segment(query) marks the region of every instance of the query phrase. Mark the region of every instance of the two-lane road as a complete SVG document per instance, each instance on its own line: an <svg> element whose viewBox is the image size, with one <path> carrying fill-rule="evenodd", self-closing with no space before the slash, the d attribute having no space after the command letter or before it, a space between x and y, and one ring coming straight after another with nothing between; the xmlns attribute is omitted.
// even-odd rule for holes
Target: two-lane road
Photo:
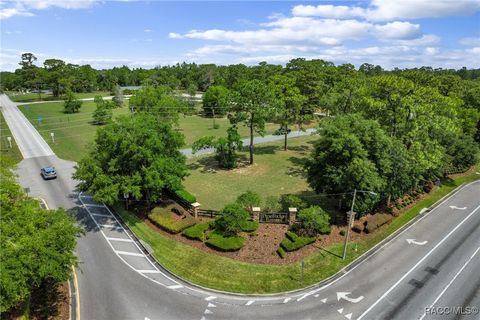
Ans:
<svg viewBox="0 0 480 320"><path fill-rule="evenodd" d="M237 296L202 290L162 274L151 269L145 270L144 256L136 251L130 238L101 205L89 202L87 196L79 198L75 188L76 183L72 178L74 163L56 158L43 144L33 126L22 125L26 120L21 113L16 113L6 96L2 96L0 100L3 114L10 112L7 122L25 158L18 166L19 179L22 186L31 188L31 195L43 197L52 208L63 207L69 210L87 230L86 234L79 239L76 252L81 262L77 270L80 293L81 318L85 320L110 319L162 319L208 320L219 319L413 319L478 319L479 314L473 314L479 303L480 231L480 181L465 186L415 223L376 250L360 263L336 277L333 281L293 293L270 296ZM60 174L57 180L43 181L39 174L40 167L53 164ZM463 315L458 317L452 313L446 315L442 307L462 307L457 312L463 311ZM26 150L38 150L29 154Z"/></svg>

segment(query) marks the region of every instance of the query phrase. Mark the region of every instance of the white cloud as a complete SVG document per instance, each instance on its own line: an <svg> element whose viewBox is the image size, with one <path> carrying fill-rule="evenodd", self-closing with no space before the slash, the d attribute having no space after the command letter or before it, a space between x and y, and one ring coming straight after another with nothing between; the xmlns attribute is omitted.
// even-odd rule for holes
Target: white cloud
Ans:
<svg viewBox="0 0 480 320"><path fill-rule="evenodd" d="M372 0L368 7L323 5L312 6L310 5L298 5L293 7L292 14L296 16L316 16L326 18L349 18L356 17L371 20L417 19L422 18L452 16L460 16L471 15L480 9L480 0L439 0L435 1L429 0Z"/></svg>
<svg viewBox="0 0 480 320"><path fill-rule="evenodd" d="M149 33L153 31L150 29L144 29L145 34L146 33Z"/></svg>
<svg viewBox="0 0 480 320"><path fill-rule="evenodd" d="M262 24L263 28L255 30L236 31L217 29L213 29L202 31L196 30L192 30L184 34L170 32L169 37L175 39L180 39L184 38L230 42L247 45L290 45L294 44L323 45L329 46L338 45L347 40L359 40L369 38L389 40L407 40L416 38L422 35L418 24L412 24L408 22L401 22L397 21L384 24L374 24L366 21L348 20L326 19L318 19L307 17L282 17L275 20Z"/></svg>
<svg viewBox="0 0 480 320"><path fill-rule="evenodd" d="M6 4L10 6L0 9L0 19L5 19L10 18L14 16L32 16L36 15L30 11L35 10L42 10L46 9L50 7L56 7L66 9L84 9L92 7L99 0L18 0L20 1L12 2L2 3L2 6Z"/></svg>
<svg viewBox="0 0 480 320"><path fill-rule="evenodd" d="M433 45L439 43L441 39L436 35L431 34L427 34L422 36L418 38L407 40L389 40L389 42L400 45L419 46L428 46Z"/></svg>
<svg viewBox="0 0 480 320"><path fill-rule="evenodd" d="M467 38L463 38L458 42L461 44L467 46L480 46L480 37L465 37Z"/></svg>

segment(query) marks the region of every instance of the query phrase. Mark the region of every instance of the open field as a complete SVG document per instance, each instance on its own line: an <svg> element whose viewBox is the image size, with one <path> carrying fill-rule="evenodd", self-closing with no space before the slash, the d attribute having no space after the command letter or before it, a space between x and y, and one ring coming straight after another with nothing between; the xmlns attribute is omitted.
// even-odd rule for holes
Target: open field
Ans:
<svg viewBox="0 0 480 320"><path fill-rule="evenodd" d="M245 166L232 170L218 169L212 155L189 159L190 174L185 181L186 189L197 197L198 202L202 204L202 208L219 210L229 203L234 201L240 194L248 190L261 194L264 199L269 196L278 196L284 194L309 194L311 190L306 181L302 165L305 159L309 155L317 136L306 136L289 140L289 151L283 151L283 141L255 146L254 166ZM245 161L247 157L247 152L242 152L241 155Z"/></svg>
<svg viewBox="0 0 480 320"><path fill-rule="evenodd" d="M96 108L95 103L89 101L83 103L79 113L71 114L66 114L63 112L64 108L62 102L54 102L42 104L24 105L20 106L19 108L49 144L57 155L61 158L78 161L87 151L88 145L93 142L96 130L99 126L91 124L92 118L92 114ZM127 107L113 109L114 116L130 113ZM53 143L51 135L53 131L55 140ZM37 117L41 117L44 119L39 122Z"/></svg>
<svg viewBox="0 0 480 320"><path fill-rule="evenodd" d="M43 93L40 94L40 97L38 93L31 93L21 94L14 92L6 92L12 101L17 102L28 102L43 101L62 100L66 97L63 96L55 97L51 94ZM80 99L85 98L92 98L98 95L105 96L109 96L111 92L107 91L95 91L97 92L83 93L75 93L75 96Z"/></svg>
<svg viewBox="0 0 480 320"><path fill-rule="evenodd" d="M92 118L92 114L96 107L93 101L84 101L79 113L71 114L64 114L63 102L52 102L39 104L23 105L19 107L20 109L50 145L56 154L60 157L65 159L78 161L85 153L89 143L93 142L96 130L99 126L91 124ZM215 122L220 125L219 129L212 129L212 119L198 116L181 116L179 120L179 131L185 135L185 139L186 147L190 146L196 140L204 135L224 136L229 126L229 121L225 118L215 119ZM113 109L114 116L130 113L127 107L117 109ZM268 134L272 133L278 128L277 124L268 123L266 127ZM248 137L248 130L245 126L241 125L238 129L242 137ZM50 134L53 131L55 135L55 142L52 142ZM43 117L40 124L37 117Z"/></svg>
<svg viewBox="0 0 480 320"><path fill-rule="evenodd" d="M458 177L444 181L444 185L433 192L399 217L394 219L392 223L384 226L363 240L350 243L347 258L343 261L341 257L343 245L339 243L320 249L313 254L304 259L304 278L301 282L301 268L299 263L282 266L245 263L205 252L185 244L170 239L156 232L134 215L125 211L121 205L117 205L115 209L138 237L146 242L153 248L155 256L165 268L183 278L203 286L226 291L246 293L271 293L297 289L316 283L332 275L374 246L378 242L384 239L419 214L420 210L431 205L460 185L480 178L473 169L472 174Z"/></svg>

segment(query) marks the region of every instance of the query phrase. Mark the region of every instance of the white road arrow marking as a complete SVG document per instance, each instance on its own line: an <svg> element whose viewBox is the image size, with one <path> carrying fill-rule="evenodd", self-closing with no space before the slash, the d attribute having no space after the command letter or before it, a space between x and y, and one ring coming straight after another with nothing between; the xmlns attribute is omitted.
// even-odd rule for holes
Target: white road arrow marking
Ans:
<svg viewBox="0 0 480 320"><path fill-rule="evenodd" d="M213 312L208 309L206 309L204 313L205 314L213 314Z"/></svg>
<svg viewBox="0 0 480 320"><path fill-rule="evenodd" d="M453 206L449 206L451 209L464 210L468 209L466 208L468 207L461 207Z"/></svg>
<svg viewBox="0 0 480 320"><path fill-rule="evenodd" d="M350 302L355 303L357 303L361 301L364 297L362 296L360 296L356 298L350 298L347 296L351 293L349 292L337 292L337 300L343 299Z"/></svg>
<svg viewBox="0 0 480 320"><path fill-rule="evenodd" d="M427 241L419 242L414 240L416 239L406 239L407 243L411 244L420 245L425 245L425 244L429 242Z"/></svg>
<svg viewBox="0 0 480 320"><path fill-rule="evenodd" d="M327 302L327 298L325 298L321 300L322 303L326 303Z"/></svg>
<svg viewBox="0 0 480 320"><path fill-rule="evenodd" d="M217 306L212 303L208 303L208 306L206 306L210 308L214 308Z"/></svg>
<svg viewBox="0 0 480 320"><path fill-rule="evenodd" d="M340 314L342 314L344 309L342 308L337 310Z"/></svg>
<svg viewBox="0 0 480 320"><path fill-rule="evenodd" d="M346 318L350 320L352 316L352 313L348 313L350 314L345 315L345 319Z"/></svg>

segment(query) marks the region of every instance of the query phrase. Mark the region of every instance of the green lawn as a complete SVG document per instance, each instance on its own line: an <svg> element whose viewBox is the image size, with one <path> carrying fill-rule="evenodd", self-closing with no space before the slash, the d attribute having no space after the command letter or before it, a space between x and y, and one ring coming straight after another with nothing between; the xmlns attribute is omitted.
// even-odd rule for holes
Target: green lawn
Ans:
<svg viewBox="0 0 480 320"><path fill-rule="evenodd" d="M0 149L0 154L8 156L16 162L20 162L23 158L9 129L6 123L2 113L0 112ZM7 137L12 137L12 148L10 148Z"/></svg>
<svg viewBox="0 0 480 320"><path fill-rule="evenodd" d="M52 102L41 104L22 105L19 108L49 144L57 155L61 158L65 159L78 161L87 151L88 145L93 142L96 130L99 127L91 124L92 118L92 114L96 108L95 102L90 101L84 101L79 113L71 114L67 114L63 113L64 107L62 102ZM112 110L115 116L129 113L128 106ZM37 119L40 115L43 119L40 125ZM55 141L53 143L50 135L53 131Z"/></svg>
<svg viewBox="0 0 480 320"><path fill-rule="evenodd" d="M259 193L264 199L269 196L277 196L290 193L301 194L312 193L304 176L302 165L305 158L309 155L312 144L318 137L312 136L289 139L289 151L283 151L283 141L259 145L255 147L254 165L243 167L233 170L222 170L217 168L213 171L209 169L216 164L212 156L204 156L189 160L190 174L184 182L186 189L197 197L197 201L206 209L221 209L225 205L233 201L242 193L249 190ZM243 158L247 157L248 153L242 152Z"/></svg>
<svg viewBox="0 0 480 320"><path fill-rule="evenodd" d="M65 159L77 161L86 153L87 146L94 141L95 132L98 127L90 123L92 119L92 114L96 107L92 101L84 101L79 113L73 114L64 114L63 102L50 102L39 104L28 104L20 106L20 109L47 141L58 156ZM186 147L190 146L196 140L204 135L224 136L229 126L229 121L225 118L215 119L216 123L220 125L219 129L212 129L212 119L202 117L196 116L181 116L179 120L179 129L185 136ZM114 115L128 114L128 107L113 110ZM278 125L269 123L266 127L268 133L273 133ZM243 137L248 137L248 129L244 126L240 126L239 131ZM51 131L55 133L55 142L53 143L50 136ZM43 119L40 126L37 119L40 115Z"/></svg>
<svg viewBox="0 0 480 320"><path fill-rule="evenodd" d="M277 266L245 263L208 253L165 237L154 231L147 225L133 215L125 211L121 205L115 207L117 211L136 235L150 245L154 251L154 255L163 266L175 274L187 280L209 288L233 292L246 293L272 293L298 289L318 282L334 274L416 216L422 208L428 207L463 183L479 179L479 175L474 174L470 176L456 178L451 180L391 223L367 239L354 243L350 243L346 260L341 260L342 248L341 242L318 251L304 259L304 276L302 282L300 263L296 263L284 266ZM356 252L352 249L357 246Z"/></svg>
<svg viewBox="0 0 480 320"><path fill-rule="evenodd" d="M6 92L12 101L17 102L26 102L44 101L63 100L64 98L63 96L55 97L51 94L41 93L39 97L39 93L32 93L20 94L16 92ZM74 95L78 98L92 98L96 96L96 95L107 96L111 95L109 91L95 91L97 92L83 93L77 93Z"/></svg>

